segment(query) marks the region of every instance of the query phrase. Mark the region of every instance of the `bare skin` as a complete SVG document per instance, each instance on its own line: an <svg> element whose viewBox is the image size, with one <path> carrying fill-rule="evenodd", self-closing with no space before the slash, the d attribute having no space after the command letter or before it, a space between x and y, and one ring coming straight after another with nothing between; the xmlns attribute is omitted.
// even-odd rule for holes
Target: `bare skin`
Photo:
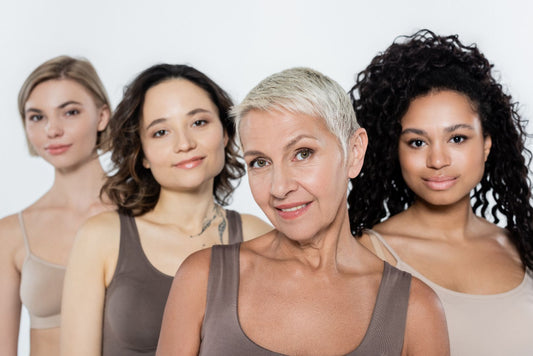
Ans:
<svg viewBox="0 0 533 356"><path fill-rule="evenodd" d="M516 249L511 243L505 230L475 215L471 208L469 198L465 197L455 208L443 209L436 214L434 210L426 207L421 203L415 204L409 209L372 228L382 235L389 244L404 261L430 280L443 287L461 293L485 295L503 293L516 287L522 282L525 272ZM369 250L375 251L368 235L364 234L360 240ZM395 266L397 261L387 252L387 261Z"/></svg>
<svg viewBox="0 0 533 356"><path fill-rule="evenodd" d="M143 147L143 166L149 169L161 187L159 198L154 208L141 216L135 218L143 251L152 265L165 275L173 276L187 256L198 250L229 241L226 211L220 207L216 208L213 193L214 180L224 166L224 148L227 138L219 118L217 108L206 92L191 82L181 79L171 79L156 85L147 91L143 108L143 116L140 135ZM102 355L102 324L106 289L111 282L117 264L120 242L120 226L118 214L114 212L100 215L89 220L79 231L69 264L64 288L61 348L61 355ZM250 239L270 231L272 227L254 216L242 215L243 239ZM215 210L217 216L211 220ZM206 221L211 221L206 229Z"/></svg>
<svg viewBox="0 0 533 356"><path fill-rule="evenodd" d="M107 106L98 107L91 96L82 85L67 79L45 81L37 86L32 92L27 102L26 132L34 150L55 167L55 178L51 189L32 205L23 210L24 224L32 254L45 261L65 268L77 231L84 221L93 215L112 209L111 205L101 201L99 195L105 174L100 164L95 150L96 132L106 128L110 113ZM0 355L16 355L20 322L21 302L19 293L20 287L22 266L27 255L18 216L14 214L0 220L0 270L0 315ZM31 329L30 336L31 356L50 356L59 354L60 327L44 329ZM51 155L46 146L57 143L70 145L65 152L55 152ZM29 118L37 116L36 121Z"/></svg>
<svg viewBox="0 0 533 356"><path fill-rule="evenodd" d="M470 201L470 192L480 180L491 148L491 138L483 135L480 119L465 96L452 91L442 91L414 99L402 120L402 133L399 144L399 156L404 179L416 195L416 201L411 207L374 227L404 261L430 280L443 287L455 291L470 294L489 295L508 291L521 284L525 272L518 253L505 230L474 214ZM374 252L369 236L365 234L360 241ZM397 264L392 255L387 254L387 260L392 264Z"/></svg>
<svg viewBox="0 0 533 356"><path fill-rule="evenodd" d="M47 262L66 267L69 254L77 231L84 221L97 213L108 210L112 207L101 202L99 198L99 191L103 179L104 173L97 159L77 172L64 175L57 171L53 188L36 202L24 210L23 215L25 227L32 253ZM20 274L26 254L22 233L17 215L12 215L0 220L0 234L1 244L6 247L2 249L0 260L3 265L1 269L0 278L5 281L2 294L9 291L10 296L2 297L2 315L8 316L1 321L0 348L6 347L6 354L16 354L21 303L19 294ZM31 347L31 355L57 355L59 351L59 327L49 329L31 329L30 337Z"/></svg>
<svg viewBox="0 0 533 356"><path fill-rule="evenodd" d="M383 271L383 262L373 256L351 235L346 204L346 192L348 179L357 175L362 165L367 139L365 131L361 128L350 138L345 159L337 139L320 119L301 114L281 112L251 111L241 122L240 129L245 159L248 165L250 187L256 201L277 229L263 236L241 245L238 302L238 318L244 332L254 343L274 352L290 355L336 355L349 353L358 347L366 333L371 317ZM198 355L201 343L201 329L206 307L206 297L211 251L203 250L190 256L178 270L167 303L158 347L157 355ZM446 324L441 305L434 293L417 279L412 279L402 355L449 355ZM276 145L271 143L276 136Z"/></svg>

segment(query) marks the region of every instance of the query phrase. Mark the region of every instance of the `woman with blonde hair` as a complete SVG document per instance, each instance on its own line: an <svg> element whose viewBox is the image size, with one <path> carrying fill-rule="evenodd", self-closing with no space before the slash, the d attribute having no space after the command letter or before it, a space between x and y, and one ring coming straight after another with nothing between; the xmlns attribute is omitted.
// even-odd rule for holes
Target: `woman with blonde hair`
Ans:
<svg viewBox="0 0 533 356"><path fill-rule="evenodd" d="M101 200L99 194L105 178L105 173L98 159L98 149L104 149L106 131L111 109L107 94L94 68L88 60L61 56L46 61L33 71L24 83L19 93L18 105L31 155L40 156L54 167L55 176L52 188L34 203L20 212L0 220L0 307L0 355L16 355L20 321L21 303L27 308L30 316L30 347L32 356L50 356L59 354L61 299L65 268L77 230L86 219L95 214L108 210L113 207Z"/></svg>

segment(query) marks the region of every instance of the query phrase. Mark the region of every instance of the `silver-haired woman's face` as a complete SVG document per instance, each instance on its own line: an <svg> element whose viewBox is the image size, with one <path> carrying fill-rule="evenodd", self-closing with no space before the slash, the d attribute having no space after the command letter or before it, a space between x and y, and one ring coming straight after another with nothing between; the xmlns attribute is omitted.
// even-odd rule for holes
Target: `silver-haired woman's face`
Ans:
<svg viewBox="0 0 533 356"><path fill-rule="evenodd" d="M248 169L248 179L254 199L275 227L291 239L301 242L307 241L339 219L343 219L346 212L346 195L349 178L355 177L359 173L366 147L366 132L362 129L358 130L350 140L348 155L344 155L343 149L337 137L331 132L322 119L303 114L291 113L284 111L264 111L252 110L242 118L239 127L244 156Z"/></svg>

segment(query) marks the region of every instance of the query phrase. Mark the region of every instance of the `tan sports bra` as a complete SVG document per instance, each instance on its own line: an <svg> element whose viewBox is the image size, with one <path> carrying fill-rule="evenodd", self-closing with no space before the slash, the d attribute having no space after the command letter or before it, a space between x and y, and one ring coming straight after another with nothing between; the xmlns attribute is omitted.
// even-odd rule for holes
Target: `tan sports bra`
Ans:
<svg viewBox="0 0 533 356"><path fill-rule="evenodd" d="M25 244L26 256L21 271L20 296L22 302L28 310L30 318L30 327L35 329L54 328L60 326L60 313L63 284L66 267L45 261L31 253L31 251L22 216L22 212L18 212L19 222Z"/></svg>

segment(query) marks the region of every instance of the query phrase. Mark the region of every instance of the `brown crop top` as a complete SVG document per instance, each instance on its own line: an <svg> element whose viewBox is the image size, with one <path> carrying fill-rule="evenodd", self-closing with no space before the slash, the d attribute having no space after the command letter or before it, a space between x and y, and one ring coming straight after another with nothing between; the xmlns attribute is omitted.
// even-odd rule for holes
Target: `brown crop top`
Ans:
<svg viewBox="0 0 533 356"><path fill-rule="evenodd" d="M161 272L154 267L143 252L137 228L134 217L120 214L120 241L119 254L113 278L106 291L104 310L102 352L102 356L114 356L155 355L161 326L164 309L173 278L174 277ZM239 242L243 240L241 217L236 211L226 210L228 223L229 243Z"/></svg>
<svg viewBox="0 0 533 356"><path fill-rule="evenodd" d="M25 228L22 212L18 213L19 222L25 244L26 256L21 269L20 296L22 302L29 312L30 320L30 327L36 329L55 328L60 326L60 316L63 285L66 267L48 262L32 254Z"/></svg>

